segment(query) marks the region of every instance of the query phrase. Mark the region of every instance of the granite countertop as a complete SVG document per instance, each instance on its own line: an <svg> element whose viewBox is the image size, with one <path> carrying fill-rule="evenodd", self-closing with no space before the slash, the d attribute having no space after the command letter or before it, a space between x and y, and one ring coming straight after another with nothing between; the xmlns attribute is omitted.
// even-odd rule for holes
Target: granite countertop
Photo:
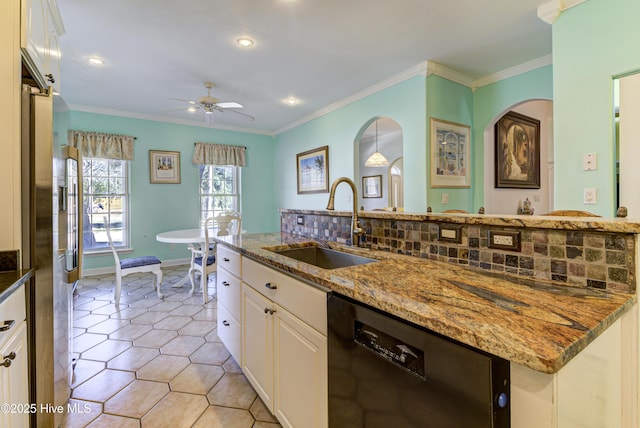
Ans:
<svg viewBox="0 0 640 428"><path fill-rule="evenodd" d="M31 277L32 273L32 269L24 269L22 270L14 271L10 271L0 272L0 304L5 300L23 284Z"/></svg>
<svg viewBox="0 0 640 428"><path fill-rule="evenodd" d="M499 227L522 227L544 229L594 231L603 232L640 234L640 219L592 217L575 217L532 215L501 215L479 214L441 213L419 213L376 211L359 211L358 216L362 218L383 219L413 221L425 221L472 225L481 225ZM280 209L279 213L300 214L325 215L351 217L352 211L303 210L295 209Z"/></svg>
<svg viewBox="0 0 640 428"><path fill-rule="evenodd" d="M334 243L322 243L322 245L378 259L378 262L330 270L322 269L267 250L290 245L310 245L310 238L277 233L219 237L215 239L251 258L330 290L339 293L476 348L544 373L555 373L636 303L636 295L608 292L595 289L555 285L542 281L515 279L436 261L378 251L353 248Z"/></svg>

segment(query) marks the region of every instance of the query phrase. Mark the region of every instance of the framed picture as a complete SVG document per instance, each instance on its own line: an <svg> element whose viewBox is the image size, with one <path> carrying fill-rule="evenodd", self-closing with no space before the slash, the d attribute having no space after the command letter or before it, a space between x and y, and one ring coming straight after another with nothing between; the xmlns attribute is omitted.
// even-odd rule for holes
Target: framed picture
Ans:
<svg viewBox="0 0 640 428"><path fill-rule="evenodd" d="M324 146L301 153L296 155L297 167L297 194L316 193L325 193L329 191L329 169L328 146Z"/></svg>
<svg viewBox="0 0 640 428"><path fill-rule="evenodd" d="M495 125L495 188L540 188L540 121L515 112L510 111L501 118Z"/></svg>
<svg viewBox="0 0 640 428"><path fill-rule="evenodd" d="M180 152L174 151L163 151L149 150L150 172L150 183L157 183L176 184L180 183Z"/></svg>
<svg viewBox="0 0 640 428"><path fill-rule="evenodd" d="M375 175L373 176L363 176L362 181L362 188L363 198L382 198L382 175Z"/></svg>
<svg viewBox="0 0 640 428"><path fill-rule="evenodd" d="M446 121L434 118L430 118L431 162L431 188L446 187L470 187L470 150L469 146L470 136L470 128L469 126Z"/></svg>

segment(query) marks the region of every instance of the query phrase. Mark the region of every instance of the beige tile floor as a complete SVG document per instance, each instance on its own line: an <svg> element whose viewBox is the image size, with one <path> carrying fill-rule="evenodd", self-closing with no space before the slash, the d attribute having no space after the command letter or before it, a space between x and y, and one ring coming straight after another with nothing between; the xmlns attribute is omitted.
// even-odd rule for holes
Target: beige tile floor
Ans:
<svg viewBox="0 0 640 428"><path fill-rule="evenodd" d="M215 274L210 275L212 299L204 306L201 294L189 295L190 284L178 289L170 286L186 276L187 266L165 268L162 291L166 297L159 299L152 286L152 274L134 274L124 277L120 307L116 307L113 300L115 275L91 276L80 281L74 301L74 349L77 359L72 385L71 408L79 411L69 414L63 426L68 428L171 427L275 428L280 426L262 402L216 334Z"/></svg>

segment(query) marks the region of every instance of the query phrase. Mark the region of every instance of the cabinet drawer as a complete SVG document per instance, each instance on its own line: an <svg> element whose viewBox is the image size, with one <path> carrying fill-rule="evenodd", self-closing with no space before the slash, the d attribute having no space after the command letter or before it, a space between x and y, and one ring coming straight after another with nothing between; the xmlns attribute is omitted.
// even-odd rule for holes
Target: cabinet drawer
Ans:
<svg viewBox="0 0 640 428"><path fill-rule="evenodd" d="M226 269L218 268L217 273L217 292L218 302L223 304L234 317L240 320L241 308L241 280L227 271Z"/></svg>
<svg viewBox="0 0 640 428"><path fill-rule="evenodd" d="M217 307L217 333L222 342L229 351L237 363L241 365L241 339L242 329L239 321L229 313L225 306L219 303Z"/></svg>
<svg viewBox="0 0 640 428"><path fill-rule="evenodd" d="M327 321L326 303L326 292L305 283L252 260L244 258L243 263L243 281L260 293L286 309L326 336Z"/></svg>
<svg viewBox="0 0 640 428"><path fill-rule="evenodd" d="M238 277L241 277L241 257L239 253L223 245L217 244L217 264Z"/></svg>
<svg viewBox="0 0 640 428"><path fill-rule="evenodd" d="M0 331L0 348L4 345L15 332L22 321L26 320L26 311L25 286L23 285L3 302L0 305L0 326L11 325L13 326L5 331Z"/></svg>

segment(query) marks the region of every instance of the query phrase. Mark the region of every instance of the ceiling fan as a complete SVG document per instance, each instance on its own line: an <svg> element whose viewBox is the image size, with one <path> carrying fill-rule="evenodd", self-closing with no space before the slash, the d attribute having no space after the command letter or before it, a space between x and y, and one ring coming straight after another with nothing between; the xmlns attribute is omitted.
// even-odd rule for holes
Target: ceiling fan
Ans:
<svg viewBox="0 0 640 428"><path fill-rule="evenodd" d="M188 111L195 111L195 109L200 109L205 112L205 116L211 125L213 120L212 118L214 112L221 112L223 113L228 111L240 115L244 118L251 121L256 119L252 116L238 111L236 110L244 108L242 105L236 102L221 102L216 98L211 95L211 90L215 85L211 82L204 82L204 85L207 90L207 95L202 97L197 101L172 98L172 99L189 103L193 105L187 108Z"/></svg>

